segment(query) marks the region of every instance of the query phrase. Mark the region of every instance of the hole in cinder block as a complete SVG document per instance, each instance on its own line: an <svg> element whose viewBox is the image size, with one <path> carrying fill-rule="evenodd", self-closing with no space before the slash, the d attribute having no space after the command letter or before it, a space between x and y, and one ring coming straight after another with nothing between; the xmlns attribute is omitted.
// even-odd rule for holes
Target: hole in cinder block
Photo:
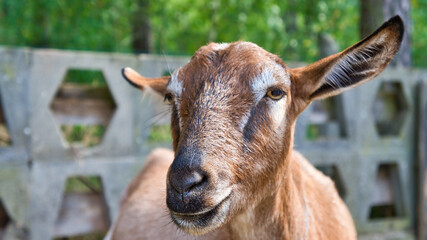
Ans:
<svg viewBox="0 0 427 240"><path fill-rule="evenodd" d="M346 190L343 183L341 175L338 169L335 165L320 165L315 167L323 173L331 178L335 184L335 186L341 198L344 199L346 196Z"/></svg>
<svg viewBox="0 0 427 240"><path fill-rule="evenodd" d="M54 234L55 239L101 239L107 232L110 224L109 219L108 208L104 196L101 178L97 176L74 176L67 179L62 200L60 209L55 223Z"/></svg>
<svg viewBox="0 0 427 240"><path fill-rule="evenodd" d="M4 231L5 233L6 228L11 221L11 220L1 200L0 201L0 240L3 239Z"/></svg>
<svg viewBox="0 0 427 240"><path fill-rule="evenodd" d="M55 238L54 240L103 240L105 236L105 234L101 233L94 233L90 234L87 234L78 236L66 237Z"/></svg>
<svg viewBox="0 0 427 240"><path fill-rule="evenodd" d="M341 139L347 136L345 125L344 112L343 114L342 101L341 96L335 96L327 99L314 101L312 104L312 110L309 116L309 123L306 129L306 140L326 140Z"/></svg>
<svg viewBox="0 0 427 240"><path fill-rule="evenodd" d="M162 74L162 76L168 76L173 75L171 74L175 71L173 70L164 70Z"/></svg>
<svg viewBox="0 0 427 240"><path fill-rule="evenodd" d="M76 69L70 69L67 72L63 81L50 105L50 108L64 140L73 147L92 147L97 145L101 142L111 120L116 109L116 104L105 79L101 71Z"/></svg>
<svg viewBox="0 0 427 240"><path fill-rule="evenodd" d="M385 163L378 166L374 187L371 198L371 206L369 215L369 219L375 219L394 218L403 216L403 204L401 187L400 182L400 178L398 170L398 165L395 163Z"/></svg>
<svg viewBox="0 0 427 240"><path fill-rule="evenodd" d="M407 113L408 105L403 90L402 84L399 82L383 82L380 87L377 93L376 98L372 110L374 117L375 121L375 125L378 133L381 137L394 136L398 135L403 125L405 117Z"/></svg>
<svg viewBox="0 0 427 240"><path fill-rule="evenodd" d="M0 147L3 147L11 145L11 139L7 123L5 114L3 108L2 97L0 92Z"/></svg>

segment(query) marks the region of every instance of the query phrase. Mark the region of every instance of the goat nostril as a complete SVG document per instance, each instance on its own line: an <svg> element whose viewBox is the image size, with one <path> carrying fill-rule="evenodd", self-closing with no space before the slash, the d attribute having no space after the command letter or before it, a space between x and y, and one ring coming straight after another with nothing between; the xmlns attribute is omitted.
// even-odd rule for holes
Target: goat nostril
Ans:
<svg viewBox="0 0 427 240"><path fill-rule="evenodd" d="M179 193L183 194L183 193L191 191L194 187L200 186L207 182L207 178L205 175L195 171L192 172L187 174L181 175L179 174L171 177L170 179L170 183L173 188Z"/></svg>

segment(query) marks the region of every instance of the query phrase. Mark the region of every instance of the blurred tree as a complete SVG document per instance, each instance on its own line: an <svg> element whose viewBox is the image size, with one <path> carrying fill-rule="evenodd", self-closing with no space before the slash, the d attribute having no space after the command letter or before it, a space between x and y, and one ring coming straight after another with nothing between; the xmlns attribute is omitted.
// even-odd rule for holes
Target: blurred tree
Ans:
<svg viewBox="0 0 427 240"><path fill-rule="evenodd" d="M41 0L39 1L30 1L27 3L29 12L28 13L30 22L38 23L33 26L29 28L29 35L31 36L28 40L28 44L37 47L49 47L49 33L48 24L49 12L41 11L38 9L44 9L48 10L51 6L48 0Z"/></svg>
<svg viewBox="0 0 427 240"><path fill-rule="evenodd" d="M405 23L405 33L399 53L393 60L392 64L396 65L405 66L411 66L410 32L411 27L410 14L410 4L409 0L361 0L361 21L360 30L362 37L364 37L371 33L386 20L396 15L400 15Z"/></svg>
<svg viewBox="0 0 427 240"><path fill-rule="evenodd" d="M129 52L131 49L131 44L130 32L131 26L129 18L132 0L91 0L79 1L57 0L0 0L0 43L7 45L56 48L82 50L111 51Z"/></svg>
<svg viewBox="0 0 427 240"><path fill-rule="evenodd" d="M338 52L339 52L339 48L334 38L329 34L319 33L318 38L319 57L322 58L329 56Z"/></svg>
<svg viewBox="0 0 427 240"><path fill-rule="evenodd" d="M413 25L412 24L411 38L412 58L414 66L423 67L427 67L427 55L425 51L427 48L427 23L426 25L427 17L427 0L411 0L411 18Z"/></svg>
<svg viewBox="0 0 427 240"><path fill-rule="evenodd" d="M132 15L132 47L135 52L147 53L151 52L151 34L150 11L150 0L137 0L134 2L136 6Z"/></svg>
<svg viewBox="0 0 427 240"><path fill-rule="evenodd" d="M358 23L366 17L361 18L360 9L362 4L368 4L380 1L387 3L388 8L375 7L371 9L386 12L393 12L396 4L408 3L409 0L250 0L114 0L90 0L80 1L58 0L0 0L0 44L18 46L43 47L81 50L127 52L148 52L164 54L190 55L201 46L211 41L222 42L230 42L240 40L251 41L287 60L311 62L319 58L321 54L318 45L318 33L325 33L335 40L340 50L359 40L360 29ZM415 66L427 66L427 56L423 50L427 48L427 25L423 23L427 20L427 0L411 0L411 16L413 23L412 55ZM372 20L365 20L371 27L368 32L379 26L387 16L384 15L377 23ZM400 5L402 9L410 5Z"/></svg>

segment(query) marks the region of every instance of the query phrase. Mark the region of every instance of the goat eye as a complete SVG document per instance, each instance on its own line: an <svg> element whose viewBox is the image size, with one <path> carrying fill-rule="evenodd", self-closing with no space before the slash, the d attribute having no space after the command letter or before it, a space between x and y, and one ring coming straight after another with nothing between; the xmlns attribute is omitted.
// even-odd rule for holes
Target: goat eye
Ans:
<svg viewBox="0 0 427 240"><path fill-rule="evenodd" d="M285 94L285 92L279 89L271 89L273 90L268 90L267 94L265 95L272 99L278 101L276 100L280 100Z"/></svg>
<svg viewBox="0 0 427 240"><path fill-rule="evenodd" d="M168 104L172 104L174 100L174 98L173 94L169 93L167 93L164 98L164 101L168 103Z"/></svg>

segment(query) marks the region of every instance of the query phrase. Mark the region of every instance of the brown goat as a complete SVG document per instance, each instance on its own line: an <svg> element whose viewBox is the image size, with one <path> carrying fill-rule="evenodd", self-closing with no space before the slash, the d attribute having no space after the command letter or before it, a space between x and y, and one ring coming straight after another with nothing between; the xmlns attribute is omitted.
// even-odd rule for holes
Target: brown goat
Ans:
<svg viewBox="0 0 427 240"><path fill-rule="evenodd" d="M165 100L171 105L171 124L174 150L155 150L148 158L145 168L130 184L124 196L118 217L108 236L115 240L148 239L325 239L356 239L355 227L350 214L331 180L313 167L305 158L292 148L296 117L314 100L336 95L350 88L371 80L385 68L399 49L403 33L403 21L396 16L385 23L373 34L342 52L333 55L302 68L290 69L276 56L251 43L241 42L226 44L211 43L199 49L188 64L177 70L169 77L150 79L141 76L130 68L125 68L122 73L130 83L141 89L150 88L165 96Z"/></svg>

